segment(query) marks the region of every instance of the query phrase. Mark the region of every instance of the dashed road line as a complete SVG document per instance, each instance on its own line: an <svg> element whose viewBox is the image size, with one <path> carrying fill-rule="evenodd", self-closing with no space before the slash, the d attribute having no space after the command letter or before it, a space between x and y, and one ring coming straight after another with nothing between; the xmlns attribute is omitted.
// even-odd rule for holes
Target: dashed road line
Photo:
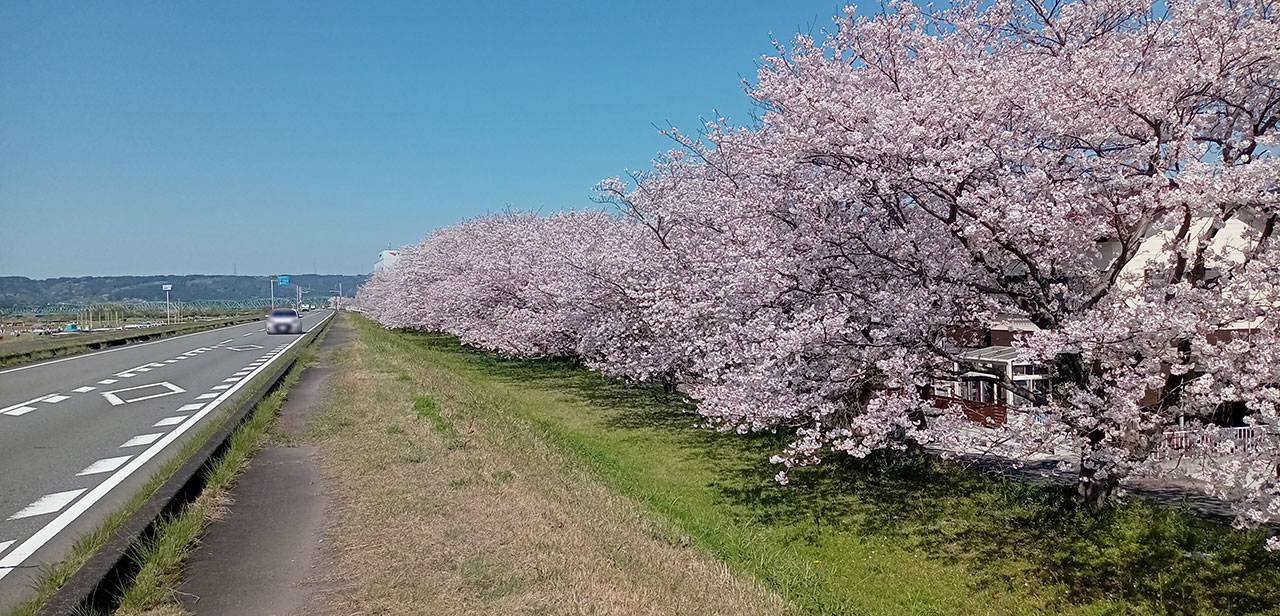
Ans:
<svg viewBox="0 0 1280 616"><path fill-rule="evenodd" d="M36 410L35 407L29 406L43 400L49 396L45 395L20 403L16 404L0 409L0 414L13 415L21 415Z"/></svg>
<svg viewBox="0 0 1280 616"><path fill-rule="evenodd" d="M44 398L41 402L51 403L55 404L62 401L69 399L70 397L65 395L59 394L54 394Z"/></svg>
<svg viewBox="0 0 1280 616"><path fill-rule="evenodd" d="M150 445L164 435L164 433L150 433L133 437L121 445L120 448L134 447L144 445Z"/></svg>
<svg viewBox="0 0 1280 616"><path fill-rule="evenodd" d="M118 382L118 381L119 380L107 378L109 379L105 379L98 381L98 384L105 385L109 385Z"/></svg>
<svg viewBox="0 0 1280 616"><path fill-rule="evenodd" d="M181 406L177 411L180 412L196 411L203 407L206 403L192 403Z"/></svg>
<svg viewBox="0 0 1280 616"><path fill-rule="evenodd" d="M183 415L181 416L175 416L164 418L156 422L152 427L164 427L179 424L189 416Z"/></svg>
<svg viewBox="0 0 1280 616"><path fill-rule="evenodd" d="M95 462L81 471L77 473L77 476L82 476L115 471L133 456L122 456L102 459Z"/></svg>
<svg viewBox="0 0 1280 616"><path fill-rule="evenodd" d="M45 495L30 505L9 517L8 520L14 520L54 513L63 509L87 489L76 489Z"/></svg>
<svg viewBox="0 0 1280 616"><path fill-rule="evenodd" d="M73 392L78 393L86 393L98 389L93 386L83 386L72 390Z"/></svg>
<svg viewBox="0 0 1280 616"><path fill-rule="evenodd" d="M212 392L208 393L202 394L195 398L196 400L200 400L216 398L220 394L216 392Z"/></svg>

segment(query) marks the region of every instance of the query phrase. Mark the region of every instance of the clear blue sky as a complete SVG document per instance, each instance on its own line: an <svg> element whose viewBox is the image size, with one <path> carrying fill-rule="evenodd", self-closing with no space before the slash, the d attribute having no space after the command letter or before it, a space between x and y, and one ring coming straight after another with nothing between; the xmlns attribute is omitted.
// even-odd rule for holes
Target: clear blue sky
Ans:
<svg viewBox="0 0 1280 616"><path fill-rule="evenodd" d="M670 144L652 126L669 122L690 130L715 110L746 124L752 107L739 78L753 78L758 57L771 51L770 34L788 42L796 32L828 29L844 2L797 0L749 2L403 2L104 2L0 0L0 275L47 277L82 275L222 273L356 273L369 271L379 249L416 241L435 227L509 206L543 211L589 206L595 181L641 167Z"/></svg>

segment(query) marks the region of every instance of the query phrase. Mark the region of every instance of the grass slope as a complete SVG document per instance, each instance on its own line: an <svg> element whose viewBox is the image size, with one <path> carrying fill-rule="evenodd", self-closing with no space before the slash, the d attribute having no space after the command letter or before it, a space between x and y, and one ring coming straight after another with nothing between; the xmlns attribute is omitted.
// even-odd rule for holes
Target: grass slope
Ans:
<svg viewBox="0 0 1280 616"><path fill-rule="evenodd" d="M414 415L444 444L496 438L508 448L539 448L546 444L566 455L566 474L580 469L642 506L655 542L688 546L764 583L807 614L1280 614L1280 555L1262 551L1263 534L1234 531L1192 515L1135 502L1097 512L1077 509L1063 490L995 479L920 455L883 455L864 460L837 458L821 466L792 473L790 486L776 486L768 458L781 444L775 436L743 437L697 429L688 405L651 387L627 385L557 360L515 361L465 349L453 337L383 330L361 318L356 323L366 357L359 360L400 376L366 382L370 395L392 386L403 400L383 399L402 418L383 428L383 437L413 441L405 426ZM485 433L500 426L527 425L532 430L519 438ZM493 483L484 472L522 473L523 468L499 469L482 466L471 472L479 483ZM349 428L378 417L355 414L328 418ZM404 481L436 472L427 464Z"/></svg>

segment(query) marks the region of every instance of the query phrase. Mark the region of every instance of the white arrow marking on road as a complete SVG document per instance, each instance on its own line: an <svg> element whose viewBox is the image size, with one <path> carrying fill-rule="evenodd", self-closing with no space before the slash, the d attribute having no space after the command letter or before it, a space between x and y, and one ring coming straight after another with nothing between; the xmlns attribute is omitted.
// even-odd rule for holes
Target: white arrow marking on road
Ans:
<svg viewBox="0 0 1280 616"><path fill-rule="evenodd" d="M50 494L42 497L22 510L9 517L8 520L13 520L53 513L59 511L81 494L87 489L77 489L68 491Z"/></svg>

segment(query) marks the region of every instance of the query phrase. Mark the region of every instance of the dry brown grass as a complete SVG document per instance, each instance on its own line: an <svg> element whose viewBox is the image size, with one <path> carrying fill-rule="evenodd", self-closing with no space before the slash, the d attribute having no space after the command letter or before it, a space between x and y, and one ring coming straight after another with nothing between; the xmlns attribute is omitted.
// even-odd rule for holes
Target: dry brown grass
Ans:
<svg viewBox="0 0 1280 616"><path fill-rule="evenodd" d="M366 332L336 352L334 359L343 369L331 377L326 401L314 419L310 436L319 446L332 501L325 557L307 613L354 614L682 614L788 614L796 610L779 596L698 553L658 516L611 490L542 439L537 428L520 419L500 391L487 390L437 366L415 360L407 350Z"/></svg>

